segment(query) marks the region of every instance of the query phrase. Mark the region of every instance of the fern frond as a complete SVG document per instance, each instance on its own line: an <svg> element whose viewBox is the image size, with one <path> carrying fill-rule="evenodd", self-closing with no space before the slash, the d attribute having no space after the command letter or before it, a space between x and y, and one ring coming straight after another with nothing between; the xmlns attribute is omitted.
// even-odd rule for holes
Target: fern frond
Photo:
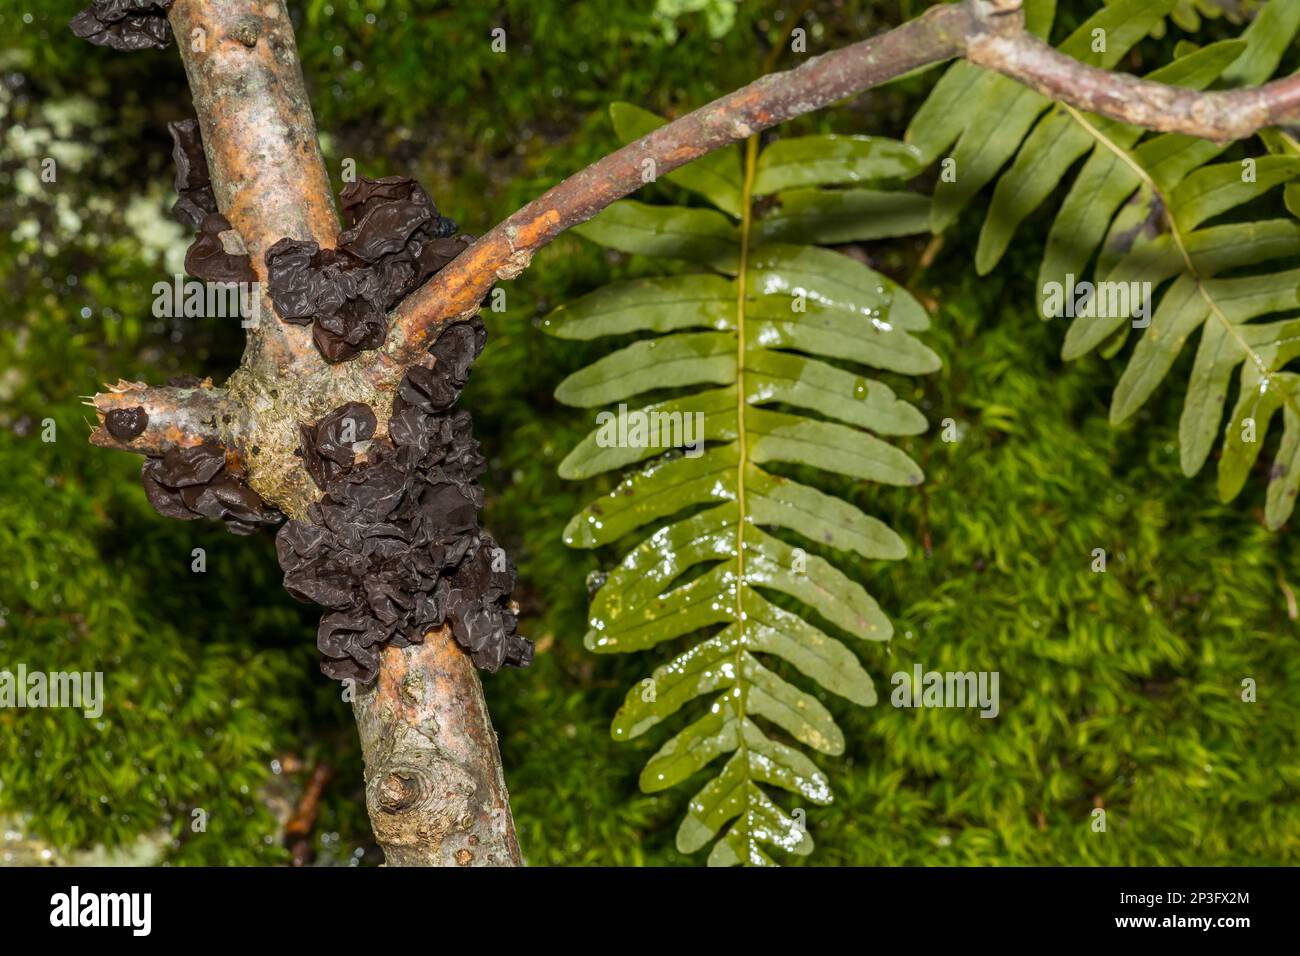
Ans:
<svg viewBox="0 0 1300 956"><path fill-rule="evenodd" d="M1170 21L1184 32L1195 33L1201 29L1204 21L1225 18L1231 23L1240 25L1255 14L1264 0L1178 0L1169 14ZM1160 38L1165 35L1166 25L1162 22L1152 29L1151 36ZM1108 3L1113 3L1117 0L1104 0Z"/></svg>
<svg viewBox="0 0 1300 956"><path fill-rule="evenodd" d="M997 179L976 252L977 271L985 275L999 263L1020 224L1078 167L1049 233L1038 278L1041 314L1050 318L1049 302L1090 280L1099 300L1084 304L1067 329L1062 354L1069 361L1099 348L1107 358L1119 353L1134 328L1143 330L1112 398L1111 422L1130 419L1167 376L1185 344L1198 330L1201 336L1180 422L1180 456L1183 473L1195 476L1208 458L1220 429L1233 375L1238 377L1238 397L1219 461L1219 494L1226 502L1240 491L1276 410L1285 410L1286 431L1269 488L1266 523L1276 529L1290 516L1295 500L1293 420L1300 419L1300 407L1284 366L1297 356L1290 313L1300 307L1300 271L1285 267L1300 258L1300 225L1291 219L1231 221L1231 215L1281 186L1290 212L1300 208L1300 144L1284 129L1261 134L1267 155L1215 163L1231 146L1177 134L1154 135L1006 85L1002 77L981 74L978 105L963 118L942 115L965 95L952 79L961 63L941 79L907 134L929 160L955 143L956 181L936 188L932 225L944 229L983 187ZM1187 49L1175 61L1148 74L1151 79L1195 89L1260 84L1272 76L1300 29L1300 3L1270 0L1241 38ZM1063 53L1109 68L1168 15L1185 27L1190 6L1169 0L1111 0L1060 45ZM1141 287L1152 289L1149 322L1100 301L1100 291ZM1030 0L1026 5L1040 25L1051 22L1052 0Z"/></svg>
<svg viewBox="0 0 1300 956"><path fill-rule="evenodd" d="M710 864L771 864L773 848L804 855L813 848L801 814L783 809L769 787L816 805L831 801L828 778L790 742L830 756L844 752L844 735L823 703L782 676L794 672L861 707L876 703L873 681L845 640L888 641L893 628L871 594L831 562L777 537L873 560L898 560L907 549L895 531L846 500L768 470L774 464L807 466L869 483L920 484L921 468L884 438L919 434L928 427L924 416L864 368L916 376L937 370L940 359L912 334L928 328L927 313L903 288L852 258L808 243L840 243L927 231L929 199L886 186L919 170L917 151L896 141L850 136L812 136L718 151L663 178L707 200L715 209L620 202L578 230L585 238L628 253L680 259L709 270L616 282L552 312L543 327L558 338L585 339L648 333L565 378L555 395L569 405L594 409L616 405L647 422L674 423L684 439L686 422L702 423L690 452L665 452L664 443L615 434L613 413L600 412L598 426L562 461L560 475L576 480L635 466L616 487L571 519L565 543L587 549L637 540L593 597L586 646L599 653L636 652L683 640L688 645L629 692L611 727L615 740L638 738L705 696L713 701L667 741L644 767L642 789L658 792L686 780L723 755L731 755L692 800L676 839L687 854L713 843ZM610 110L620 138L634 140L664 121L638 108L619 103Z"/></svg>

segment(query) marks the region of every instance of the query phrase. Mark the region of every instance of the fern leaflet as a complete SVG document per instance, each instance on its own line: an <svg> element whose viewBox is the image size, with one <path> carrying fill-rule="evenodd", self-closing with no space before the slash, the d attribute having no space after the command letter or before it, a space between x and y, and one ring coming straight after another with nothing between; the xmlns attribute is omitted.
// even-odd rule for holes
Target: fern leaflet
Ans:
<svg viewBox="0 0 1300 956"><path fill-rule="evenodd" d="M844 735L823 702L781 676L794 672L863 707L877 701L872 679L837 632L864 641L888 641L893 627L869 593L828 560L785 542L775 531L869 559L900 559L907 549L895 531L847 501L769 470L771 464L809 466L867 483L918 485L922 471L906 454L878 436L918 435L928 427L922 414L857 365L913 376L938 370L939 358L912 335L929 327L926 312L904 289L852 258L808 243L852 241L926 232L928 197L878 186L916 174L917 152L899 142L866 137L814 136L778 141L760 152L757 140L709 154L664 178L706 199L712 208L618 202L578 231L593 242L625 252L688 261L694 271L617 282L554 311L544 325L550 333L574 340L652 332L569 376L556 390L559 400L585 409L614 405L635 425L700 422L703 442L686 453L664 453L663 442L615 432L612 413L561 463L560 475L576 480L637 465L615 488L577 514L564 533L567 544L587 549L638 539L593 597L586 646L597 653L636 652L679 640L687 647L629 692L611 727L616 740L638 738L700 696L714 697L704 714L666 741L645 767L640 784L648 792L668 789L729 754L720 771L697 792L677 833L677 848L689 854L711 843L710 864L771 864L771 848L807 855L813 844L799 813L785 810L769 792L776 787L816 805L831 801L828 778L794 743L831 756L844 752ZM619 137L630 142L663 122L641 109L618 103L611 111ZM649 403L627 414L626 402L637 398Z"/></svg>
<svg viewBox="0 0 1300 956"><path fill-rule="evenodd" d="M1288 210L1300 210L1300 149L1292 131L1272 130L1261 136L1267 155L1214 163L1231 147L1179 134L1154 134L1053 102L1002 78L959 63L943 76L907 133L929 161L955 143L956 182L939 184L931 224L942 230L1001 170L980 235L975 264L982 275L997 266L1019 225L1082 163L1050 230L1038 280L1042 315L1062 289L1087 288L1096 298L1084 302L1066 332L1062 357L1071 360L1097 349L1110 358L1122 350L1133 328L1143 330L1112 397L1111 420L1117 424L1131 418L1167 376L1187 341L1201 331L1179 427L1181 467L1188 477L1199 473L1215 444L1234 372L1238 377L1237 399L1225 432L1218 473L1218 493L1225 502L1238 495L1259 453L1274 414L1283 410L1284 432L1267 493L1266 524L1277 529L1290 517L1300 485L1300 391L1287 364L1300 354L1300 320L1286 314L1300 307L1300 271L1265 264L1300 258L1300 225L1289 218L1235 221L1223 218L1282 186ZM1200 47L1183 43L1175 61L1149 74L1150 79L1197 89L1261 84L1271 77L1300 29L1300 3L1270 0L1241 38ZM1169 15L1189 10L1173 0L1111 0L1060 45L1062 52L1110 68ZM1160 291L1158 304L1138 321L1130 309L1109 307L1100 291L1143 287ZM1055 0L1026 0L1026 11L1041 36L1050 32ZM969 100L968 87L980 87L968 110L955 109ZM1093 282L1083 285L1090 263Z"/></svg>

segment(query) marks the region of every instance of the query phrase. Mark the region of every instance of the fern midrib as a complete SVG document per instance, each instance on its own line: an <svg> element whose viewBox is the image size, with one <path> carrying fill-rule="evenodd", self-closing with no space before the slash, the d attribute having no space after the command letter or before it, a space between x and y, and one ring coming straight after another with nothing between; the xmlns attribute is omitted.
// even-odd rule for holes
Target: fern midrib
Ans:
<svg viewBox="0 0 1300 956"><path fill-rule="evenodd" d="M1175 220L1169 199L1143 167L1125 150L1094 125L1078 110L1068 104L1061 105L1081 127L1134 171L1138 177L1161 203L1162 213L1173 240L1184 262L1187 273L1194 278L1198 291L1212 315L1221 323L1226 333L1232 337L1246 357L1254 364L1267 388L1274 390L1286 407L1300 417L1300 407L1295 398L1274 384L1272 372L1259 354L1248 344L1235 323L1230 322L1210 293L1186 246L1182 233Z"/></svg>
<svg viewBox="0 0 1300 956"><path fill-rule="evenodd" d="M747 519L745 477L748 461L746 422L747 405L745 380L747 335L745 327L749 247L753 218L752 192L758 151L758 135L746 139L741 203L740 244L736 315L737 355L736 385L737 389L737 509L738 515L736 537L737 574L735 590L734 613L738 628L734 669L737 692L736 699L736 733L744 778L748 781L750 770L743 726L746 714L747 690L742 674L743 660L747 645L746 628L743 607L743 590L746 578L745 563L745 527ZM752 821L749 789L746 785L743 814L746 854L752 853Z"/></svg>
<svg viewBox="0 0 1300 956"><path fill-rule="evenodd" d="M747 744L744 737L743 725L746 713L747 693L742 675L743 657L746 651L746 622L743 609L743 591L745 576L744 531L747 519L745 478L748 462L746 419L747 408L745 378L747 273L753 217L752 197L759 145L759 134L753 134L745 141L744 164L741 198L740 247L738 263L736 325L737 343L737 490L736 495L738 516L736 541L737 565L734 612L738 630L735 663L738 754L742 760L743 779L748 783L750 773ZM765 58L763 72L764 76L772 71L795 27L812 5L813 0L804 0L790 19L782 43L774 45ZM752 814L750 807L750 789L746 784L743 812L746 855L753 853Z"/></svg>

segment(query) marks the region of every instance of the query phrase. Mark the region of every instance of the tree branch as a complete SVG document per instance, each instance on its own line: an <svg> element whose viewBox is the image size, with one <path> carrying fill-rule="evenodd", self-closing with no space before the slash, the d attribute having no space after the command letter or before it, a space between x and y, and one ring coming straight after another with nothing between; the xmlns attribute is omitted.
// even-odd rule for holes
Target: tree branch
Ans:
<svg viewBox="0 0 1300 956"><path fill-rule="evenodd" d="M399 306L393 315L385 351L392 361L405 365L421 353L443 323L475 312L496 281L515 278L530 265L533 254L568 228L588 220L615 201L642 187L645 160L653 161L656 175L663 175L707 153L921 67L959 55L966 37L986 30L1018 28L1019 18L980 13L970 2L934 7L918 18L884 34L813 59L792 70L766 76L636 140L567 179L493 228Z"/></svg>
<svg viewBox="0 0 1300 956"><path fill-rule="evenodd" d="M381 652L380 674L374 686L359 688L354 708L363 746L367 801L372 826L389 865L489 866L522 864L502 773L497 743L474 664L445 627L426 636L423 643L405 648L387 647Z"/></svg>
<svg viewBox="0 0 1300 956"><path fill-rule="evenodd" d="M1269 124L1300 122L1300 76L1243 91L1199 93L1094 69L1062 55L1025 33L1020 0L963 0L938 6L894 30L761 79L644 136L564 181L492 229L395 309L384 349L332 367L322 360L307 328L280 322L268 298L262 300L266 320L251 332L243 362L224 389L153 388L125 381L91 400L102 423L91 439L97 445L153 454L211 439L239 454L245 446L260 449L248 483L264 498L296 518L319 493L296 456L300 427L351 400L371 405L385 430L393 392L406 366L426 358L426 349L443 323L471 315L496 282L520 275L540 247L640 187L647 159L661 175L716 149L925 66L959 56L1019 81L1056 100L1129 123L1223 140L1244 137ZM334 245L338 222L284 0L176 0L169 14L191 85L218 205L243 239L258 275L265 283L264 251L284 236ZM366 763L368 805L377 836L391 864L518 864L520 857L496 745L477 675L467 657L444 631L428 634L423 645L383 650L379 679L353 702Z"/></svg>
<svg viewBox="0 0 1300 956"><path fill-rule="evenodd" d="M299 61L292 26L284 3L222 2L176 2L169 15L190 85L219 208L242 237L264 289L266 281L265 251L281 238L290 237L332 246L338 233L338 220ZM311 339L310 329L279 322L268 297L263 296L262 311L265 320L250 328L245 366L286 371L317 371L324 363Z"/></svg>
<svg viewBox="0 0 1300 956"><path fill-rule="evenodd" d="M494 735L479 679L469 658L447 634L433 634L422 645L385 649L376 684L358 689L354 710L366 762L368 806L378 840L391 865L434 865L470 862L518 864L519 852ZM338 232L337 218L296 51L292 27L283 0L176 0L169 15L186 67L219 209L241 234L259 276L265 281L264 251L284 236L334 245ZM295 454L300 444L299 424L312 422L349 401L365 402L385 426L400 370L359 361L328 365L312 343L310 330L281 322L268 298L263 298L263 319L251 334L241 366L225 385L240 433L229 436L247 449L259 449L249 467L249 486L290 515L299 518L319 492ZM419 786L407 800L393 797L410 779Z"/></svg>
<svg viewBox="0 0 1300 956"><path fill-rule="evenodd" d="M91 444L101 447L159 456L175 448L194 446L206 442L234 445L233 435L237 424L236 411L225 390L211 387L211 381L207 380L203 385L191 388L179 387L151 387L141 383L120 381L106 392L94 395L88 403L97 411L99 426L91 435ZM141 418L137 409L143 411L143 431L131 436Z"/></svg>
<svg viewBox="0 0 1300 956"><path fill-rule="evenodd" d="M650 133L573 175L496 226L397 308L382 361L403 365L416 359L442 324L473 314L496 281L515 278L530 265L534 253L569 228L590 219L613 202L641 188L644 163L652 160L657 174L668 172L706 153L925 66L959 56L1025 84L1054 99L1094 113L1155 130L1181 132L1218 141L1243 138L1269 125L1300 123L1300 75L1248 90L1197 92L1091 67L1062 54L1024 31L1022 0L963 0L959 3L933 6L920 17L886 33L813 59L789 72L768 75Z"/></svg>
<svg viewBox="0 0 1300 956"><path fill-rule="evenodd" d="M1123 122L1161 132L1179 132L1219 142L1243 139L1268 126L1300 123L1300 74L1249 89L1201 92L1150 81L1089 66L1063 54L1027 33L1010 36L983 34L969 39L964 56L972 63L1015 79L1052 99Z"/></svg>

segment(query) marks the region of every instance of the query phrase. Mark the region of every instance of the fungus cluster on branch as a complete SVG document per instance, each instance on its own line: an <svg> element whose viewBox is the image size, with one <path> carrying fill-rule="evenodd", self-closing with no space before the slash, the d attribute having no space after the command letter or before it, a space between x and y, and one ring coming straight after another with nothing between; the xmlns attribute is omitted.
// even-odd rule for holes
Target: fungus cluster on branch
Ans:
<svg viewBox="0 0 1300 956"><path fill-rule="evenodd" d="M277 534L277 551L290 595L325 607L317 637L324 673L337 679L372 680L377 672L380 647L421 642L428 631L446 624L477 667L491 671L531 663L534 645L516 633L517 617L509 601L516 570L478 520L484 495L478 480L486 466L472 435L470 413L452 408L487 337L479 319L447 327L432 348L433 365L413 367L403 379L394 402L386 439L374 438L377 422L373 410L362 403L347 403L301 431L303 464L325 495L308 508L308 521L290 520Z"/></svg>

